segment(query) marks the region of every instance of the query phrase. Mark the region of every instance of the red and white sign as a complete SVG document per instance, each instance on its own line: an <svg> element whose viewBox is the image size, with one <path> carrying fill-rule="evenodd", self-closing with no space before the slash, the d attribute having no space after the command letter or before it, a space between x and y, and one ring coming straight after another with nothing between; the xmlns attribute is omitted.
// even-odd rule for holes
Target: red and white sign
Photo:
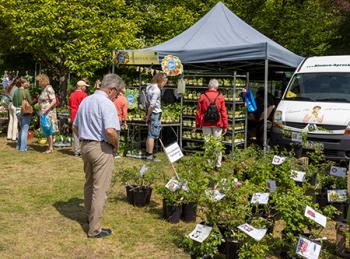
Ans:
<svg viewBox="0 0 350 259"><path fill-rule="evenodd" d="M265 235L267 231L267 229L259 229L255 228L247 223L244 224L239 226L238 225L238 230L239 229L251 237L258 241L260 241Z"/></svg>
<svg viewBox="0 0 350 259"><path fill-rule="evenodd" d="M296 250L296 254L308 259L318 259L320 254L321 248L321 246L320 245L309 240L305 238L301 237L299 237L299 238Z"/></svg>
<svg viewBox="0 0 350 259"><path fill-rule="evenodd" d="M314 221L324 227L326 227L327 219L327 217L319 213L312 208L308 206L306 206L305 211L305 217L312 219Z"/></svg>

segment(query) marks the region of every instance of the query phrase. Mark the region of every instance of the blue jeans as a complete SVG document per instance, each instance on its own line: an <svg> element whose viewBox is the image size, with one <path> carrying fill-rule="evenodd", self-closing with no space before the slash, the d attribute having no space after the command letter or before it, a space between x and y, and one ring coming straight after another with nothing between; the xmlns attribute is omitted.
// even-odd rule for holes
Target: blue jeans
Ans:
<svg viewBox="0 0 350 259"><path fill-rule="evenodd" d="M27 149L27 140L29 127L31 119L31 115L28 115L18 114L18 118L20 125L20 130L18 134L18 142L17 147L19 150L20 151L26 151Z"/></svg>
<svg viewBox="0 0 350 259"><path fill-rule="evenodd" d="M159 137L161 129L161 113L152 113L150 117L148 133L148 137L151 138L156 139Z"/></svg>

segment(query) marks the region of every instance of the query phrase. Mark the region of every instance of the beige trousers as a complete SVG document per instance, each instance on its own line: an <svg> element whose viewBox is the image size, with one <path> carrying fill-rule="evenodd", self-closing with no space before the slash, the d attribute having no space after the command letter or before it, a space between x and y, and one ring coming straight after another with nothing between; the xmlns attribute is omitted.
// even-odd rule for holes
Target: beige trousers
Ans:
<svg viewBox="0 0 350 259"><path fill-rule="evenodd" d="M222 128L214 126L210 126L210 127L203 126L202 129L204 137L205 136L210 135L216 138L220 137L222 134ZM222 152L220 152L217 157L216 166L217 167L221 167L222 163Z"/></svg>
<svg viewBox="0 0 350 259"><path fill-rule="evenodd" d="M10 103L8 108L9 112L9 122L7 132L7 139L17 140L18 130L18 120L16 114L16 107L11 103Z"/></svg>
<svg viewBox="0 0 350 259"><path fill-rule="evenodd" d="M107 198L107 192L109 191L114 164L113 148L110 144L103 142L97 142L93 141L89 142L82 141L81 150L82 157L84 164L85 179L84 192L84 204L88 215L89 223L89 227L88 236L94 236L101 232L101 226L104 208Z"/></svg>
<svg viewBox="0 0 350 259"><path fill-rule="evenodd" d="M73 130L73 144L72 146L74 154L80 154L81 152L81 144L79 138L74 132Z"/></svg>

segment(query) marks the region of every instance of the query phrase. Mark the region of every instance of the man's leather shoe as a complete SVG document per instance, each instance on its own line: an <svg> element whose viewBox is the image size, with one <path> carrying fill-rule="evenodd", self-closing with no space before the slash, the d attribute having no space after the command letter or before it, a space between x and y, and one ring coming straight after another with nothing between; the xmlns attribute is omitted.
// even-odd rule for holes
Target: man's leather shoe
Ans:
<svg viewBox="0 0 350 259"><path fill-rule="evenodd" d="M94 238L101 238L111 235L112 231L111 229L104 229L102 228L100 233L94 236L91 237Z"/></svg>

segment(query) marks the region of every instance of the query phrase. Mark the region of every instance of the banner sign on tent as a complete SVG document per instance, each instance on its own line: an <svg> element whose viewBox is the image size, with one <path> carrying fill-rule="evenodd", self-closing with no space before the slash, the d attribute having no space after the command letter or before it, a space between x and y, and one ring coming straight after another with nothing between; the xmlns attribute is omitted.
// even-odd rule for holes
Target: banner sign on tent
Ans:
<svg viewBox="0 0 350 259"><path fill-rule="evenodd" d="M147 65L160 64L159 58L159 54L156 52L138 52L119 50L115 50L117 51L113 51L113 59L116 64L138 65Z"/></svg>
<svg viewBox="0 0 350 259"><path fill-rule="evenodd" d="M175 142L169 146L164 148L166 154L170 162L173 163L175 162L184 156L177 142Z"/></svg>

